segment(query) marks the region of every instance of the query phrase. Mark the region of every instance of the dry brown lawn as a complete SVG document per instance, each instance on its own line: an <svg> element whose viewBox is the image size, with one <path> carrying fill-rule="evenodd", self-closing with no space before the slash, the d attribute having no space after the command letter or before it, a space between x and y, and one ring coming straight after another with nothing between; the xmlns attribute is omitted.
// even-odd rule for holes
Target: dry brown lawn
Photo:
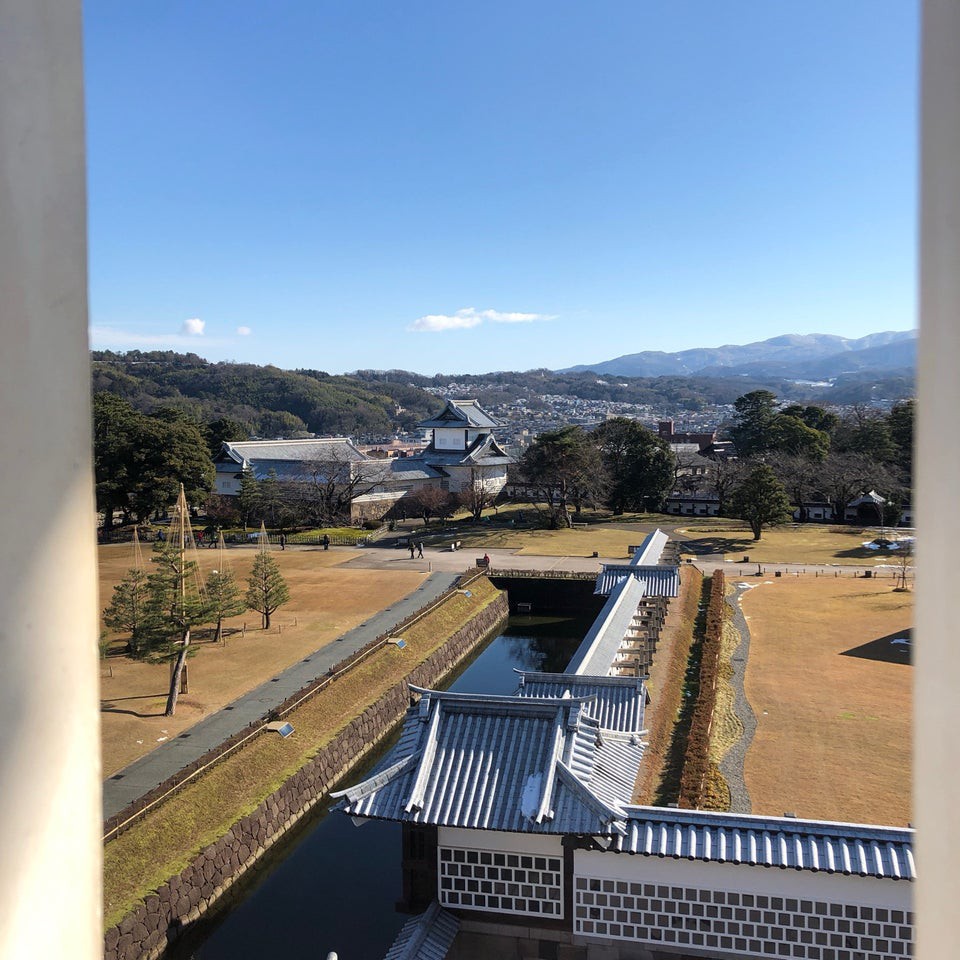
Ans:
<svg viewBox="0 0 960 960"><path fill-rule="evenodd" d="M223 645L199 643L197 655L189 661L189 693L180 697L175 718L163 717L170 667L133 661L126 657L111 657L101 670L103 775L110 775L254 687L411 592L422 582L425 574L414 571L378 571L340 568L336 566L358 555L356 551L292 548L273 552L289 585L291 601L279 609L269 632L260 629L260 614L250 611L226 623L233 628L248 624L245 636L234 632ZM133 548L130 544L99 547L101 609L109 603L114 586L133 563ZM242 588L256 552L253 547L228 550L225 557ZM204 549L197 552L197 560L204 571L216 569L219 551ZM144 562L150 571L149 549L144 548Z"/></svg>
<svg viewBox="0 0 960 960"><path fill-rule="evenodd" d="M877 551L864 548L862 543L873 540L877 529L864 529L857 527L838 527L822 524L792 524L763 530L762 540L754 541L749 528L740 521L714 520L716 526L712 528L706 525L683 527L681 531L698 544L700 552L709 551L724 554L726 559L739 560L747 554L753 562L771 563L848 564L862 566L897 563L897 551ZM689 553L681 544L681 553Z"/></svg>
<svg viewBox="0 0 960 960"><path fill-rule="evenodd" d="M758 727L745 761L745 775L755 814L780 815L789 810L802 817L901 825L911 820L912 669L907 646L892 644L889 639L905 635L913 623L913 595L893 591L889 580L786 578L764 582L744 596L742 603L752 637L745 681L746 695L758 718Z"/></svg>
<svg viewBox="0 0 960 960"><path fill-rule="evenodd" d="M457 534L464 544L464 549L490 547L516 549L518 553L524 555L589 557L595 550L604 558L626 558L630 556L627 548L631 545L639 545L647 534L643 531L617 528L603 524L596 524L585 528L551 530L545 529L517 530L505 529L475 530Z"/></svg>

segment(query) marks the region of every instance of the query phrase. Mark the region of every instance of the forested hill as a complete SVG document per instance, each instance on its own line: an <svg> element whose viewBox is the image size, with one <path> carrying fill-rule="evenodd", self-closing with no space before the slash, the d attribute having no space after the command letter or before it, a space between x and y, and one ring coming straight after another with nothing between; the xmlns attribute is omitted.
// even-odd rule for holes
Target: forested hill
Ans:
<svg viewBox="0 0 960 960"><path fill-rule="evenodd" d="M375 383L348 376L334 376L315 370L286 371L272 366L207 361L197 355L167 351L114 353L110 351L95 351L91 354L93 392L105 391L125 398L137 409L148 414L161 407L171 407L188 412L205 422L225 416L244 425L252 434L263 436L290 436L303 431L326 435L387 436L399 427L407 430L436 410L438 400L411 383L386 379Z"/></svg>
<svg viewBox="0 0 960 960"><path fill-rule="evenodd" d="M680 376L628 377L590 372L563 372L535 369L526 371L504 371L481 374L440 374L429 376L401 370L359 370L352 375L366 383L386 389L390 382L411 384L438 391L447 396L470 396L489 406L525 398L525 406L533 410L545 405L544 397L558 396L623 403L645 404L661 408L677 407L689 410L701 410L713 405L732 404L737 397L756 389L769 389L783 399L796 402L842 405L866 403L879 399L893 402L912 397L915 392L914 378L910 372L888 373L858 371L833 378L829 383L813 384L775 376Z"/></svg>
<svg viewBox="0 0 960 960"><path fill-rule="evenodd" d="M717 404L731 404L742 394L759 389L770 389L786 401L837 404L863 403L880 397L892 401L913 396L912 376L878 378L864 373L836 378L828 389L776 378L672 376L636 378L588 373L558 373L543 369L475 375L453 374L426 376L402 370L379 371L362 370L349 375L332 375L316 370L287 371L272 366L208 361L196 355L166 351L117 353L100 350L92 353L92 390L119 395L144 414L171 407L188 413L203 423L226 417L253 435L294 437L305 432L379 440L399 430L407 430L437 411L441 397L473 397L494 408L523 398L526 410L545 409L553 396L649 405L659 409L701 410Z"/></svg>

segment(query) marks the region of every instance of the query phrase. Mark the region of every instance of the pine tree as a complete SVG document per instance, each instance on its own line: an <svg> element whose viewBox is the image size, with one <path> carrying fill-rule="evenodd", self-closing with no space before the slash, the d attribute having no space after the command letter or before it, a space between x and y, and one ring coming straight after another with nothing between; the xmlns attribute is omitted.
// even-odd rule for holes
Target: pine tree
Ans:
<svg viewBox="0 0 960 960"><path fill-rule="evenodd" d="M186 558L182 545L174 540L168 540L155 545L153 560L159 568L147 578L148 595L147 612L143 629L145 655L155 661L168 661L172 663L171 680L165 716L174 715L178 693L187 691L186 674L186 658L194 652L190 649L192 625L209 621L206 599L201 594L196 563Z"/></svg>
<svg viewBox="0 0 960 960"><path fill-rule="evenodd" d="M269 629L272 614L283 604L289 600L289 590L275 560L265 549L261 549L254 561L248 581L248 588L246 596L246 603L249 608L261 613L263 629Z"/></svg>
<svg viewBox="0 0 960 960"><path fill-rule="evenodd" d="M224 619L244 612L247 608L247 604L241 595L239 586L232 572L227 569L219 569L213 571L207 579L206 586L209 605L209 618L216 621L215 642L220 642L222 638L222 623Z"/></svg>
<svg viewBox="0 0 960 960"><path fill-rule="evenodd" d="M753 469L733 494L732 508L735 515L747 521L751 528L754 540L760 540L763 527L777 525L789 521L792 517L791 505L784 486L777 478L770 467L766 465L760 465Z"/></svg>
<svg viewBox="0 0 960 960"><path fill-rule="evenodd" d="M148 596L147 575L143 570L132 567L114 589L111 602L103 612L103 622L114 631L130 633L129 651L133 657L143 656L145 640L143 634L147 611Z"/></svg>
<svg viewBox="0 0 960 960"><path fill-rule="evenodd" d="M261 505L262 499L261 495L260 484L251 470L245 468L241 474L239 492L236 500L236 504L245 532L248 524L256 518L261 511Z"/></svg>

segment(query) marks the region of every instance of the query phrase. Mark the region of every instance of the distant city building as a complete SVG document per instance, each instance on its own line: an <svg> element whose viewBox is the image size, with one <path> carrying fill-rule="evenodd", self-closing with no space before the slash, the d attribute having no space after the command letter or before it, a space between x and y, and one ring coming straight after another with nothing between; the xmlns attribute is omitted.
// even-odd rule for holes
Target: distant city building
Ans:
<svg viewBox="0 0 960 960"><path fill-rule="evenodd" d="M670 445L679 444L696 444L700 451L716 443L716 430L698 433L674 432L674 420L665 420L658 423L658 435Z"/></svg>

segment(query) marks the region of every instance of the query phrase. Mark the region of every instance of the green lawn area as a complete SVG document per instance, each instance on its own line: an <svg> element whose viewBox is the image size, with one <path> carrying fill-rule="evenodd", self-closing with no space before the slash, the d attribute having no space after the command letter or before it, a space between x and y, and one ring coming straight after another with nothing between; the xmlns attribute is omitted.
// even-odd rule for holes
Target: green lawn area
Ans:
<svg viewBox="0 0 960 960"><path fill-rule="evenodd" d="M838 527L816 524L793 524L764 530L760 541L755 541L748 527L737 521L713 520L709 523L686 524L677 531L686 533L697 549L692 550L681 545L681 552L686 554L723 553L726 559L737 560L748 554L752 562L778 562L869 565L897 563L897 551L877 551L863 548L863 542L872 540L878 531L856 527Z"/></svg>

